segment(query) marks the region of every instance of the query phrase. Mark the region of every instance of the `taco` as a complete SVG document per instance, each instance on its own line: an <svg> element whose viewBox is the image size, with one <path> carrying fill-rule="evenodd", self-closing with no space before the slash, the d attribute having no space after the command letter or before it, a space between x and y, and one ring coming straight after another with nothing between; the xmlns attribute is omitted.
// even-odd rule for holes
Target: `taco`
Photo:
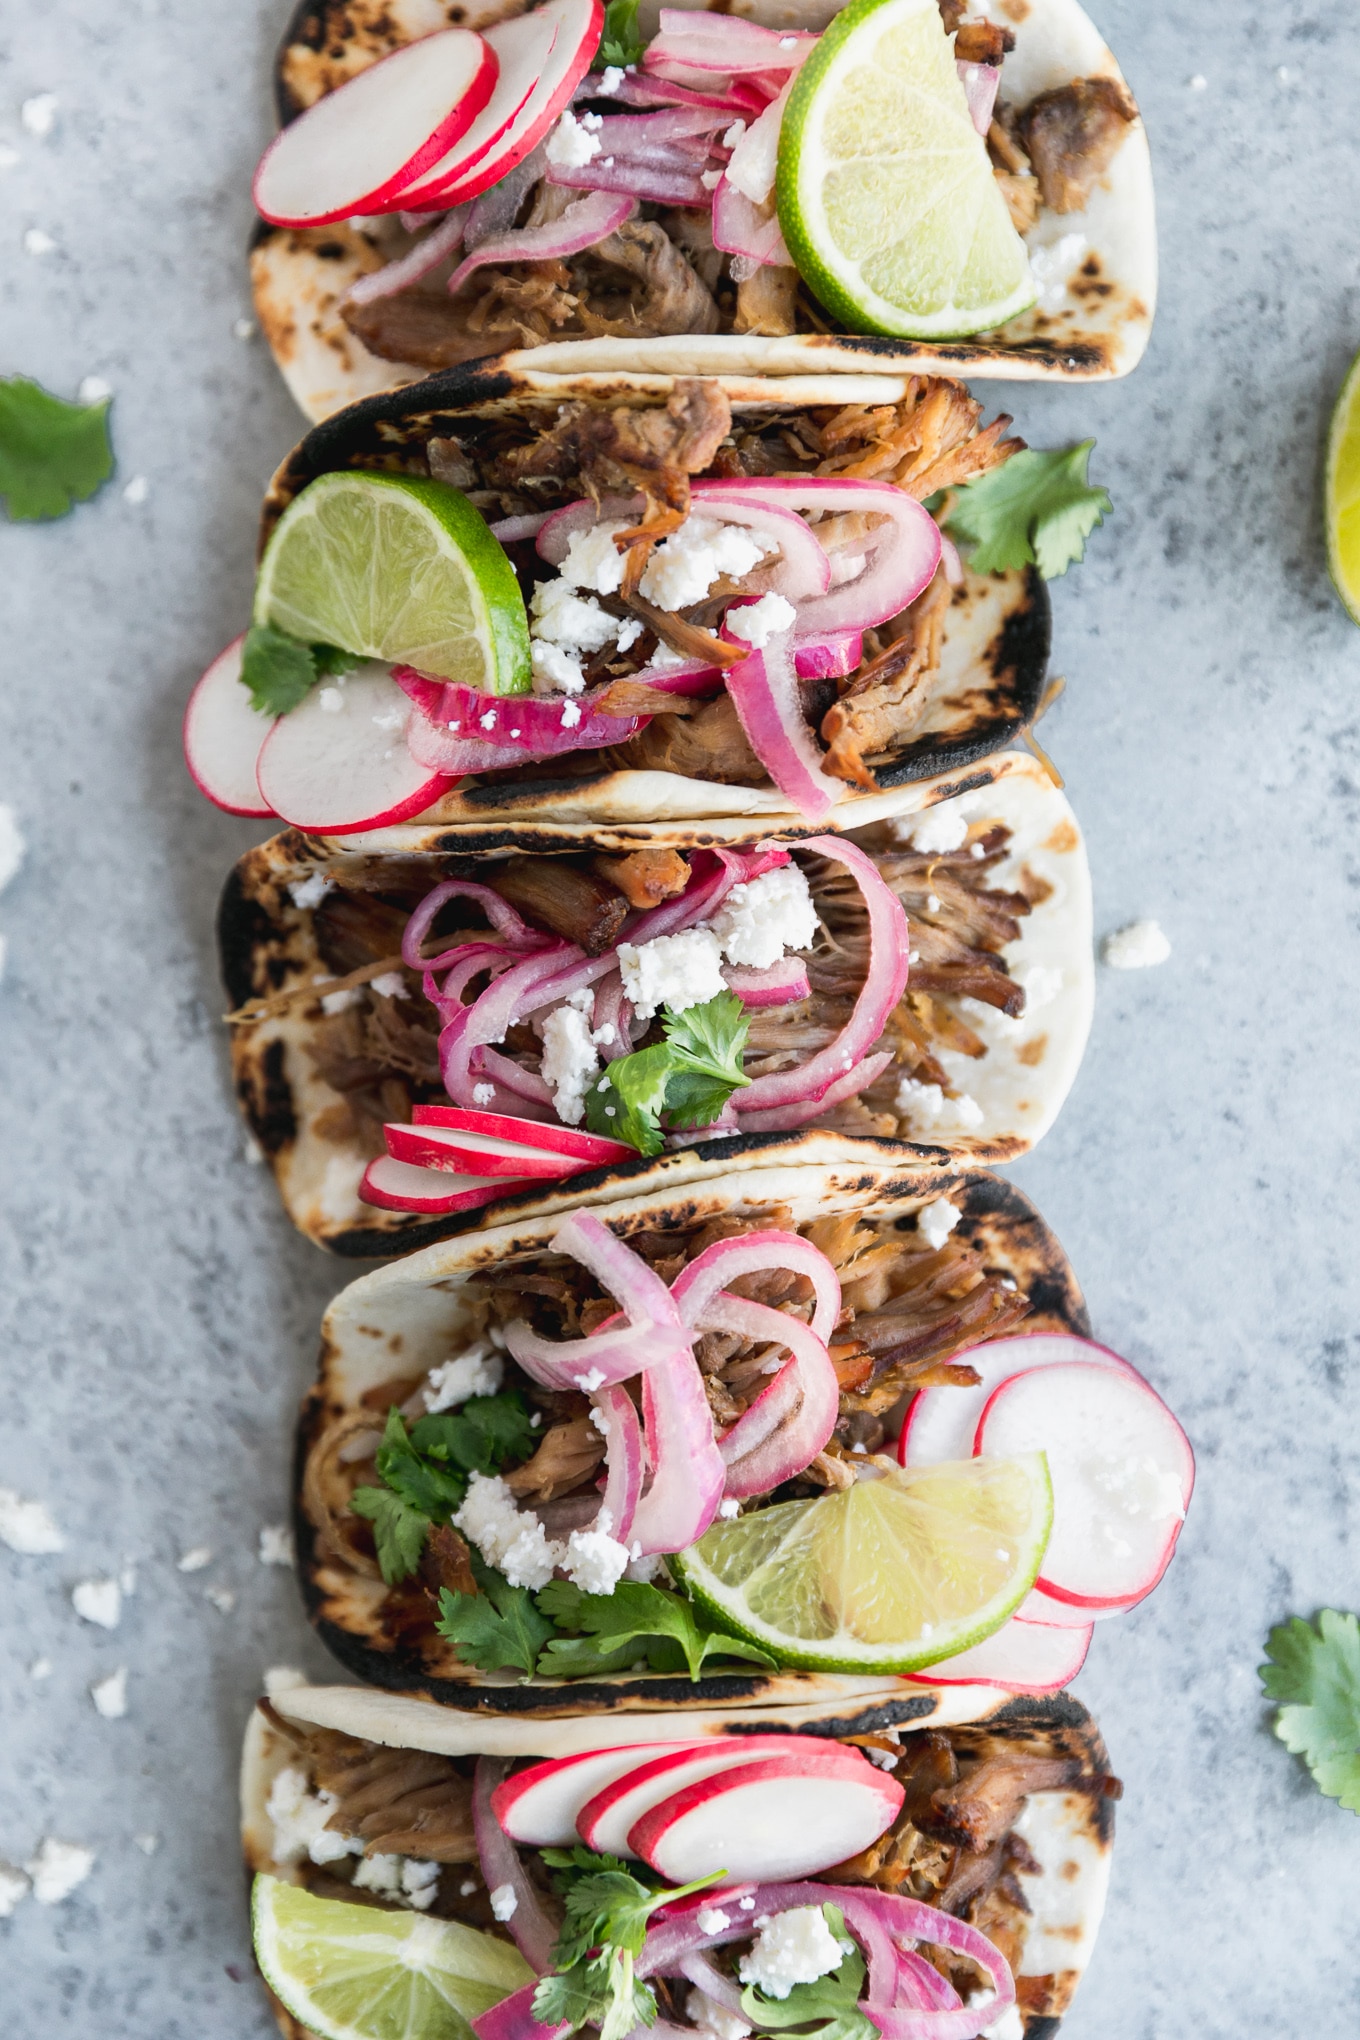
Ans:
<svg viewBox="0 0 1360 2040"><path fill-rule="evenodd" d="M1067 1694L1042 1702L973 1693L971 1708L934 1727L883 1704L869 1727L824 1713L801 1724L724 1715L498 1723L359 1689L309 1687L277 1672L247 1725L241 1769L241 1843L254 1888L255 1949L285 2040L324 2030L369 2035L387 1964L401 1971L412 2035L423 1982L439 2006L438 2040L544 2040L543 2014L584 1981L590 1998L572 2011L621 2032L626 2004L663 2040L732 2040L841 2018L848 2033L1052 2040L1090 1957L1105 1902L1119 1786L1094 1720ZM634 1805L655 1799L650 1828L661 1826L680 1777L722 1807L762 1794L763 1875L716 1880L731 1841L752 1858L755 1821L698 1842L693 1894L634 1854L605 1857L578 1838L627 1821ZM589 1979L565 1929L605 1896L630 1908L641 2001L614 1949L628 1944L621 1912L589 1919L602 1955ZM346 1990L346 1943L366 1949L359 1988Z"/></svg>
<svg viewBox="0 0 1360 2040"><path fill-rule="evenodd" d="M493 356L517 368L784 375L883 367L1012 379L1095 380L1128 373L1146 348L1156 296L1155 220L1147 134L1113 56L1076 0L998 0L990 20L953 1L899 0L866 27L868 9L762 1L739 13L611 4L605 17L591 0L549 0L535 23L511 0L374 6L371 0L302 0L280 46L275 83L285 138L260 167L251 273L258 318L295 400L314 422L357 399L474 358ZM501 51L497 98L509 95L520 46L554 34L558 69L574 37L575 61L560 77L542 71L530 121L497 159L493 148L458 190L448 179L366 198L359 187L388 93L406 78L426 92L441 62L486 51L479 30ZM873 196L875 219L847 232L821 200L837 119L860 134L882 119L891 139L867 171L852 161L832 174ZM903 109L920 92L937 126L935 159L893 160L894 150L925 144ZM422 63L371 66L434 30ZM931 185L946 151L956 173L938 205ZM859 74L837 109L837 67ZM279 179L302 156L305 192Z"/></svg>
<svg viewBox="0 0 1360 2040"><path fill-rule="evenodd" d="M201 788L230 812L277 816L314 834L357 836L399 820L695 821L758 815L771 827L873 814L883 791L971 764L1015 740L1041 711L1049 642L1048 594L1034 565L972 572L935 520L961 514L1022 446L957 383L913 377L734 379L560 377L461 370L359 405L310 433L278 471L267 499L253 629L210 666L188 707L185 756ZM1025 470L1001 514L1028 560ZM1108 497L1081 486L1076 494L1095 516ZM1043 475L1053 457L1021 453Z"/></svg>
<svg viewBox="0 0 1360 2040"><path fill-rule="evenodd" d="M1092 1004L1089 871L1070 806L1032 757L1004 752L967 777L974 787L921 810L915 803L955 782L908 786L881 798L882 819L847 834L771 843L747 825L724 833L662 825L586 831L572 824L404 826L364 838L365 856L289 831L245 854L226 885L218 923L237 1097L295 1223L315 1241L348 1256L399 1252L541 1202L544 1190L592 1198L636 1177L677 1182L693 1161L729 1168L804 1154L878 1166L895 1143L914 1142L928 1160L1009 1161L1040 1139L1058 1112L1082 1056ZM510 968L526 981L521 1005L501 1013Z"/></svg>
<svg viewBox="0 0 1360 2040"><path fill-rule="evenodd" d="M691 1156L684 1177L523 1216L411 1255L361 1278L335 1298L323 1323L320 1377L302 1407L296 1459L298 1575L313 1624L346 1670L376 1685L500 1715L819 1705L830 1694L987 1685L1039 1693L1063 1686L1082 1665L1094 1620L1125 1611L1152 1590L1170 1560L1193 1485L1193 1458L1176 1421L1140 1374L1090 1339L1080 1291L1058 1244L1017 1189L979 1170L802 1160L755 1154L738 1174Z"/></svg>

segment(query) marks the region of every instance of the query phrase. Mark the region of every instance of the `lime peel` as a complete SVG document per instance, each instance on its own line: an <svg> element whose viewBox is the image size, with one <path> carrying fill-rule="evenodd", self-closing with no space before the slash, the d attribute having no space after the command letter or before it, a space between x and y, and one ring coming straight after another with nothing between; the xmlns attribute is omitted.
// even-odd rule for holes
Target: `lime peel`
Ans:
<svg viewBox="0 0 1360 2040"><path fill-rule="evenodd" d="M1326 467L1325 512L1329 571L1338 595L1353 621L1360 622L1360 354L1351 363L1333 410L1329 432Z"/></svg>
<svg viewBox="0 0 1360 2040"><path fill-rule="evenodd" d="M253 621L305 642L333 645L364 658L411 665L423 673L498 695L526 693L532 686L527 614L511 562L474 506L447 484L414 476L342 470L316 478L288 506L268 542L257 580Z"/></svg>
<svg viewBox="0 0 1360 2040"><path fill-rule="evenodd" d="M1045 1457L1041 1451L1006 1460L980 1458L931 1466L879 1469L844 1492L772 1506L712 1527L698 1543L668 1562L712 1623L761 1645L789 1668L850 1673L911 1673L958 1654L996 1632L1022 1601L1037 1577L1052 1525L1052 1491Z"/></svg>
<svg viewBox="0 0 1360 2040"><path fill-rule="evenodd" d="M918 339L953 339L1000 327L1033 304L1037 296L1023 240L1016 231L971 114L936 0L852 0L824 31L796 79L781 127L776 196L783 237L801 274L830 312L852 329Z"/></svg>

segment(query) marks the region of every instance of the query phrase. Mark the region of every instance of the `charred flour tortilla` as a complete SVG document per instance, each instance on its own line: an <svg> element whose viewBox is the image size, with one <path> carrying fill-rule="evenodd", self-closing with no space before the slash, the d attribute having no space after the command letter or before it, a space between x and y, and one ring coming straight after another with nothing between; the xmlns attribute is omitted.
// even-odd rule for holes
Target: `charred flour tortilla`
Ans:
<svg viewBox="0 0 1360 2040"><path fill-rule="evenodd" d="M542 892L559 859L604 911L626 906L596 861L760 841L752 831L700 832L668 826L583 830L573 825L401 827L326 845L290 830L245 855L227 884L218 921L223 973L232 1010L263 1000L261 1013L230 1028L237 1099L274 1172L290 1218L313 1240L349 1257L400 1252L524 1209L558 1210L644 1182L685 1183L694 1173L803 1157L878 1168L899 1142L914 1142L925 1159L946 1150L967 1161L1007 1161L1035 1143L1052 1123L1074 1078L1089 1027L1092 989L1089 874L1069 804L1028 754L1007 753L990 762L993 781L927 809L936 842L959 839L952 852L916 851L908 839L917 798L955 784L907 787L880 798L882 818L856 836L899 888L918 951L895 1033L884 1037L896 1060L869 1091L798 1132L711 1136L659 1157L591 1171L542 1194L530 1192L471 1213L435 1218L378 1210L357 1199L365 1164L384 1150L383 1122L407 1123L414 1104L447 1102L437 1063L437 1015L398 956L405 917L439 879L455 876ZM801 1003L752 1015L753 1036L767 1053L810 1009ZM582 929L557 922L552 931L582 941Z"/></svg>
<svg viewBox="0 0 1360 2040"><path fill-rule="evenodd" d="M390 1905L401 1901L352 1890L359 1857L320 1866L281 1843L268 1803L281 1773L304 1773L309 1791L332 1790L338 1802L330 1823L362 1832L368 1854L439 1865L430 1913L503 1937L479 1869L470 1813L472 1759L481 1754L540 1759L636 1740L689 1739L775 1730L866 1740L908 1790L903 1812L884 1840L832 1879L920 1898L975 1924L1002 1950L1016 1975L1018 2015L1013 2031L1032 2040L1051 2040L1089 1960L1106 1900L1118 1789L1099 1730L1085 1709L1066 1694L1036 1702L972 1689L938 1697L950 1707L931 1714L931 1694L905 1702L885 1694L867 1708L849 1695L828 1696L814 1709L759 1708L677 1717L657 1713L560 1721L494 1721L395 1695L342 1687L285 1686L276 1680L271 1700L257 1705L247 1726L241 1765L241 1830L246 1869L303 1884L321 1896ZM285 2040L306 2040L304 2030L275 2002Z"/></svg>
<svg viewBox="0 0 1360 2040"><path fill-rule="evenodd" d="M394 219L310 229L261 228L251 251L251 275L258 317L293 397L314 422L372 392L411 383L431 368L486 355L516 368L638 370L672 373L798 375L881 367L1022 380L1094 380L1124 375L1141 359L1151 329L1157 280L1154 202L1147 136L1113 56L1077 0L996 0L989 10L944 1L946 27L986 13L1015 44L1002 63L999 110L989 141L993 164L1027 245L1040 297L1034 307L995 333L972 340L925 343L839 332L804 290L793 312L770 320L768 305L740 307L733 284L721 284L715 301L686 258L686 214L644 207L690 287L662 295L658 276L612 274L612 299L625 287L630 300L599 307L638 326L637 333L599 334L600 320L568 323L564 338L521 292L497 290L499 280L533 275L525 266L483 272L486 283L449 301L440 272L418 290L343 314L348 287L413 245ZM301 0L280 46L276 71L278 110L285 122L391 49L447 25L481 28L523 9L512 0L394 0ZM733 11L775 29L822 29L839 10L825 0L754 0ZM656 32L655 8L642 7L641 33ZM734 321L754 314L761 330L733 331ZM1047 94L1037 128L1025 115ZM701 330L676 331L677 316Z"/></svg>
<svg viewBox="0 0 1360 2040"><path fill-rule="evenodd" d="M631 1672L559 1681L474 1671L433 1627L439 1589L462 1591L458 1538L435 1532L416 1572L393 1588L381 1578L369 1524L349 1507L354 1488L368 1484L386 1413L418 1393L427 1375L535 1297L552 1313L582 1309L577 1271L547 1246L573 1201L568 1185L550 1212L529 1213L408 1256L359 1278L334 1300L323 1322L320 1375L303 1406L298 1435L296 1523L300 1582L313 1624L347 1671L372 1683L495 1714L631 1714L636 1709L820 1705L829 1694L905 1692L898 1682L737 1667L699 1678ZM916 1385L945 1379L950 1355L1011 1330L1090 1332L1084 1304L1064 1252L1028 1201L1010 1184L979 1170L865 1160L858 1166L760 1151L734 1174L692 1149L674 1158L686 1173L590 1194L590 1208L622 1240L669 1269L720 1238L770 1227L806 1236L835 1264L853 1320L838 1325L831 1348L840 1384L840 1417L827 1449L802 1478L808 1495L850 1481L840 1461L858 1445L875 1452L887 1435L883 1419ZM598 1507L594 1480L604 1447L584 1396L553 1394L541 1411L542 1446L503 1476L520 1503L566 1521L575 1487ZM742 1350L722 1361L705 1392L731 1423L751 1390ZM959 1216L942 1244L932 1247L917 1215L944 1199ZM508 1362L503 1385L523 1385Z"/></svg>
<svg viewBox="0 0 1360 2040"><path fill-rule="evenodd" d="M982 427L982 407L961 384L909 376L761 378L558 375L471 368L431 377L415 389L375 397L320 425L301 441L273 478L263 511L262 544L294 497L319 476L358 468L428 475L457 487L490 522L637 488L649 530L668 531L694 508L690 479L795 476L893 484L920 500L997 465L1018 442L1003 439L1007 417ZM830 825L852 828L851 815L872 818L884 791L972 765L1017 739L1042 709L1051 631L1048 591L1034 568L948 580L944 563L926 589L903 613L865 636L863 663L845 679L802 682L801 712L828 747L823 767L842 789ZM429 822L553 821L591 824L683 821L712 826L735 817L757 817L781 832L803 820L751 750L727 693L721 690L695 714L656 708L628 742L464 776L419 819ZM527 539L507 548L521 575L544 572Z"/></svg>

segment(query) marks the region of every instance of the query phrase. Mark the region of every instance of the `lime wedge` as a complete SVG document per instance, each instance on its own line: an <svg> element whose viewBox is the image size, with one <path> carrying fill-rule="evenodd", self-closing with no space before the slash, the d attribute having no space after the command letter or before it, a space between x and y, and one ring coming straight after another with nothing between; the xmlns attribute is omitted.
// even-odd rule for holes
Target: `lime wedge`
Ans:
<svg viewBox="0 0 1360 2040"><path fill-rule="evenodd" d="M269 540L257 579L253 619L307 642L335 645L362 657L409 664L421 671L497 694L526 693L531 685L527 616L512 566L479 513L457 490L438 482L400 475L339 471L316 479L290 504Z"/></svg>
<svg viewBox="0 0 1360 2040"><path fill-rule="evenodd" d="M1034 1584L1051 1527L1052 1499L1045 1455L1037 1453L1008 1460L979 1459L880 1471L838 1494L776 1505L713 1526L696 1545L668 1561L693 1597L722 1628L756 1641L789 1667L840 1672L911 1672L963 1651L997 1631Z"/></svg>
<svg viewBox="0 0 1360 2040"><path fill-rule="evenodd" d="M1360 623L1360 355L1352 363L1332 413L1327 456L1325 509L1329 566L1334 585L1352 619Z"/></svg>
<svg viewBox="0 0 1360 2040"><path fill-rule="evenodd" d="M266 1982L290 2013L321 2040L473 2040L470 2022L534 1977L514 1946L453 1921L318 1898L303 1888L263 1874L254 1881L252 1916L255 1953Z"/></svg>
<svg viewBox="0 0 1360 2040"><path fill-rule="evenodd" d="M999 326L1032 304L1036 296L1024 243L1016 232L968 106L936 0L852 0L824 32L799 74L782 120L776 190L782 234L801 273L829 311L852 329L920 339L960 337Z"/></svg>

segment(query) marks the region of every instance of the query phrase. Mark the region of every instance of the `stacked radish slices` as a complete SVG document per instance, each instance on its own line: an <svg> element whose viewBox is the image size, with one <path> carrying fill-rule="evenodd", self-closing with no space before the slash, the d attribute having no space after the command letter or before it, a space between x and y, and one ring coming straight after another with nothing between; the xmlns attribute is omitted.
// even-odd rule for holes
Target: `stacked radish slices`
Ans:
<svg viewBox="0 0 1360 2040"><path fill-rule="evenodd" d="M320 101L278 135L257 167L252 193L261 215L272 223L301 229L384 212L450 209L472 199L508 175L546 137L589 69L604 24L600 0L548 0L534 11L494 25L483 35L461 28L444 29L397 50Z"/></svg>
<svg viewBox="0 0 1360 2040"><path fill-rule="evenodd" d="M579 1839L596 1852L638 1858L677 1885L705 1875L721 1860L731 1883L808 1876L860 1853L890 1826L903 1802L903 1788L850 1747L817 1737L765 1734L687 1744L651 1744L579 1754L534 1765L503 1781L492 1794L492 1808L504 1832L518 1843L565 1847ZM797 1795L798 1817L790 1816L790 1793Z"/></svg>
<svg viewBox="0 0 1360 2040"><path fill-rule="evenodd" d="M359 1188L362 1200L377 1207L433 1215L470 1210L493 1200L564 1179L595 1167L636 1160L635 1148L589 1133L478 1110L417 1104L412 1124L384 1126L388 1154L370 1163Z"/></svg>
<svg viewBox="0 0 1360 2040"><path fill-rule="evenodd" d="M1053 1524L1038 1580L1016 1615L985 1642L920 1676L922 1684L994 1684L1015 1691L1046 1691L1066 1683L1082 1667L1095 1621L1128 1611L1155 1589L1170 1562L1192 1494L1195 1470L1191 1444L1169 1409L1137 1369L1107 1348L1074 1336L1050 1333L997 1339L958 1355L979 1377L976 1386L934 1386L918 1392L909 1407L897 1450L902 1466L924 1466L979 1456L1006 1458L1035 1449L1045 1452L1053 1491Z"/></svg>

